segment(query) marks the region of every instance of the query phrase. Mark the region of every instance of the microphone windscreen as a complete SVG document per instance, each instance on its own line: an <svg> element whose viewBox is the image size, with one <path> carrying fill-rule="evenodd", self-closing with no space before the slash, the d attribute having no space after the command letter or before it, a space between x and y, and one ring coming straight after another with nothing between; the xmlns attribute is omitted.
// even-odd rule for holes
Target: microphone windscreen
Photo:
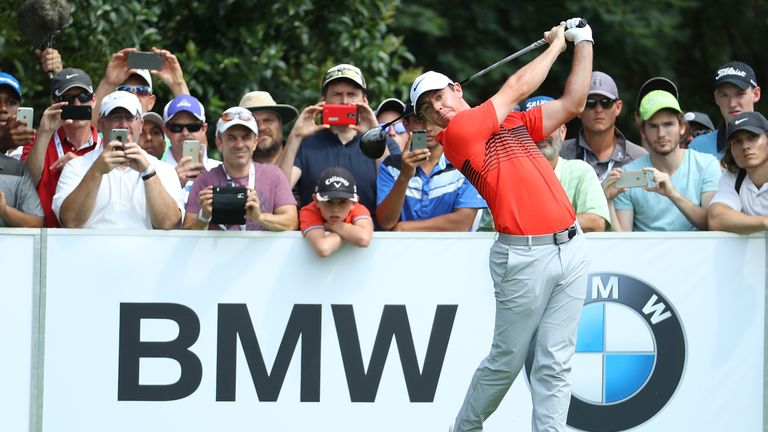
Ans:
<svg viewBox="0 0 768 432"><path fill-rule="evenodd" d="M70 19L70 6L66 0L28 0L18 8L16 12L18 25L20 33L25 40L35 46L40 46L47 37L57 32L67 25Z"/></svg>

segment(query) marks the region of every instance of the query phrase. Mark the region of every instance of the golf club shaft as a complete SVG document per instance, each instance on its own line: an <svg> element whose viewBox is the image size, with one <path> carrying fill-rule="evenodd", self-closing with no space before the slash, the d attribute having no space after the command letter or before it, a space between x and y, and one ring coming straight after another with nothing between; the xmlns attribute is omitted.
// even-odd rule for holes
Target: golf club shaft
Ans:
<svg viewBox="0 0 768 432"><path fill-rule="evenodd" d="M547 44L546 40L543 38L526 47L491 65L460 82L462 86L468 83L494 69L501 65L506 63L531 51L542 46Z"/></svg>

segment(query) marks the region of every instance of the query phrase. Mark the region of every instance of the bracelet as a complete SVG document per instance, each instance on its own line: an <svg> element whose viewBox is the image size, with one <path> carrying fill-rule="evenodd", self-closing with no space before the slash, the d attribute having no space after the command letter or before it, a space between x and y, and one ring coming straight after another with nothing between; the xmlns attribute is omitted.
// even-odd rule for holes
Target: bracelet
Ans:
<svg viewBox="0 0 768 432"><path fill-rule="evenodd" d="M210 222L211 218L212 217L205 217L203 211L203 209L201 208L198 213L198 219L202 222L207 224Z"/></svg>
<svg viewBox="0 0 768 432"><path fill-rule="evenodd" d="M156 171L153 166L150 165L147 169L140 174L141 177L143 181L145 181L151 178L156 175Z"/></svg>

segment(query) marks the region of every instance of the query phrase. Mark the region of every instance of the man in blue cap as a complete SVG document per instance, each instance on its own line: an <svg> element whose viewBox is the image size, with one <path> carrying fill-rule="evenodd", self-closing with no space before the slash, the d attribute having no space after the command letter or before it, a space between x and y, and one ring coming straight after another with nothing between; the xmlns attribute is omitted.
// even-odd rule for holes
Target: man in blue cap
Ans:
<svg viewBox="0 0 768 432"><path fill-rule="evenodd" d="M23 121L18 121L16 117L17 110L20 105L22 97L22 90L19 81L13 76L7 73L0 72L0 153L5 153L27 144L34 140L35 134L31 124L27 124Z"/></svg>

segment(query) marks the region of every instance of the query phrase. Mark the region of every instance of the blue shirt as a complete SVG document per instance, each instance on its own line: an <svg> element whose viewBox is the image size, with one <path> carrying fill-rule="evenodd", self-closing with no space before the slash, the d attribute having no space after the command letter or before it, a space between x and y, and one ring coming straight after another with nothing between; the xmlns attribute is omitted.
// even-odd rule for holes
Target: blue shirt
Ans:
<svg viewBox="0 0 768 432"><path fill-rule="evenodd" d="M458 208L484 208L488 206L472 184L442 155L440 159L428 176L420 166L416 166L416 174L409 181L400 217L400 221L409 221L424 220L451 213ZM400 173L401 156L390 156L381 164L377 181L378 205L382 202L392 189Z"/></svg>
<svg viewBox="0 0 768 432"><path fill-rule="evenodd" d="M698 136L691 141L688 148L703 153L709 154L715 157L719 160L722 159L727 143L725 139L724 128L717 130L704 134Z"/></svg>
<svg viewBox="0 0 768 432"><path fill-rule="evenodd" d="M616 210L630 210L634 212L632 231L693 231L698 230L683 214L670 199L660 194L640 188L629 188L626 192L619 194L614 200L614 206ZM716 192L721 173L718 161L711 155L693 151L684 150L684 155L681 164L670 178L675 189L687 199L693 203L700 206L702 192ZM625 171L641 170L647 167L653 167L650 156L646 155L623 167Z"/></svg>
<svg viewBox="0 0 768 432"><path fill-rule="evenodd" d="M294 165L300 169L302 173L297 185L301 207L311 203L317 180L322 172L329 167L338 166L348 169L355 179L360 203L370 210L371 214L375 214L376 200L376 178L377 174L376 161L365 156L360 149L360 138L359 134L351 141L343 145L336 135L329 130L323 130L313 135L305 138L302 142L295 158Z"/></svg>

